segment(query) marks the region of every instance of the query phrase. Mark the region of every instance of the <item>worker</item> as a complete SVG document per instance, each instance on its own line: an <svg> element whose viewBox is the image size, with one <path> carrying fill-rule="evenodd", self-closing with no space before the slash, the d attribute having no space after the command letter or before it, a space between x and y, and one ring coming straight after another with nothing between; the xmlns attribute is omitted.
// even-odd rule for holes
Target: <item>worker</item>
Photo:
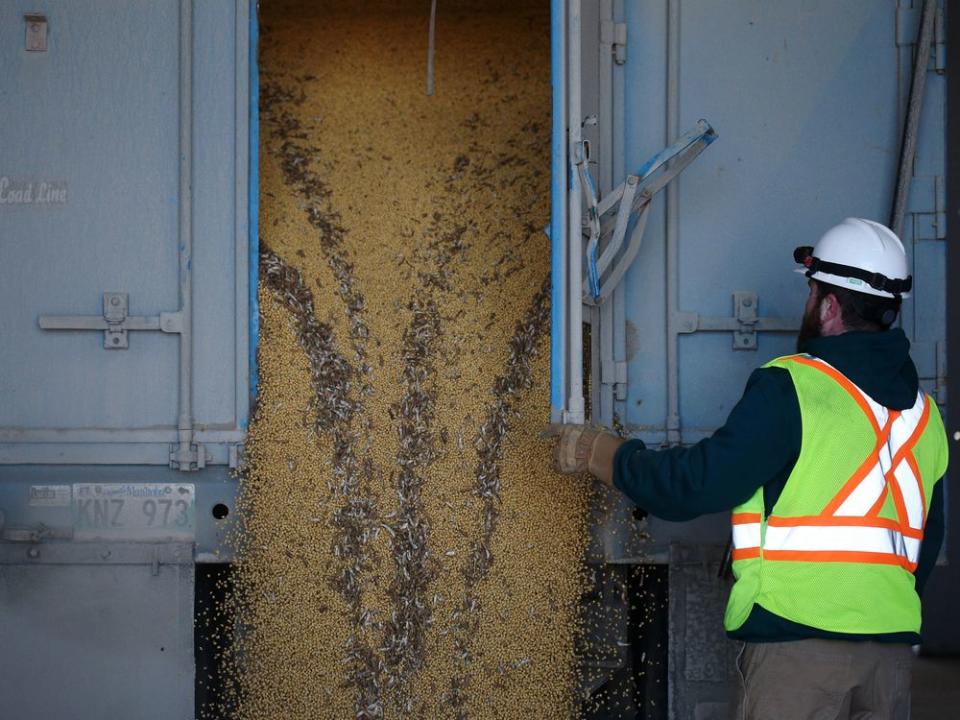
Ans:
<svg viewBox="0 0 960 720"><path fill-rule="evenodd" d="M732 566L735 579L723 620L729 636L742 643L736 663L740 680L736 717L745 720L841 719L866 717L897 720L909 718L912 646L920 643L921 593L938 556L943 536L943 483L948 451L942 419L934 400L920 391L905 332L892 326L913 283L902 243L887 226L851 217L826 232L815 247L798 247L793 256L808 279L809 291L795 355L778 358L755 370L723 427L694 446L653 450L640 441L583 426L562 426L556 448L557 467L565 473L589 473L623 492L644 511L669 521L685 521L707 513L732 511Z"/></svg>

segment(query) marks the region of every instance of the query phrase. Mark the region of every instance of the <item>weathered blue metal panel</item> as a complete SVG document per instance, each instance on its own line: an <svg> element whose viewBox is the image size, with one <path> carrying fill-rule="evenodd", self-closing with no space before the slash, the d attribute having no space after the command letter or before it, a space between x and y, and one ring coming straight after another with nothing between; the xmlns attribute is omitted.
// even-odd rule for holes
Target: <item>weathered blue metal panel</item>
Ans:
<svg viewBox="0 0 960 720"><path fill-rule="evenodd" d="M103 292L129 292L130 315L154 316L178 310L180 71L180 2L15 2L0 5L0 97L8 110L0 127L0 201L0 305L8 309L0 317L0 463L55 462L168 464L169 444L177 439L179 337L174 333L131 330L128 350L104 350L102 331L41 331L37 321L40 314L101 316ZM210 463L228 463L232 447L242 442L248 417L250 388L249 123L249 4L244 0L189 3L192 8L192 143L191 191L193 247L193 408L196 441L206 446ZM24 49L25 14L46 15L50 41L44 53ZM40 195L42 185L57 192Z"/></svg>
<svg viewBox="0 0 960 720"><path fill-rule="evenodd" d="M44 333L36 324L40 313L100 314L103 291L129 291L133 313L148 314L177 307L177 4L170 2L116 6L110 3L7 2L0 7L0 90L6 110L0 132L0 172L10 187L32 182L62 183L67 191L64 202L17 202L10 191L0 209L0 303L6 310L0 319L3 353L0 359L0 426L11 431L38 428L113 428L161 426L176 416L176 394L168 391L176 379L177 340L155 332L134 337L130 351L104 352L100 333ZM41 53L24 52L24 13L43 10L50 21L49 50Z"/></svg>
<svg viewBox="0 0 960 720"><path fill-rule="evenodd" d="M255 106L249 88L256 80L250 41L257 31L253 0L11 1L0 3L0 102L6 110L0 128L0 338L0 653L0 715L22 717L103 717L186 718L194 715L194 563L231 560L227 538L235 507L236 481L231 472L247 430L255 356L256 234ZM161 314L180 311L181 252L192 274L192 441L201 449L196 473L170 468L183 387L177 322L164 327ZM103 292L129 293L129 315L157 318L155 330L129 330L127 349L105 349L103 330L42 330L39 315L103 317ZM25 49L26 14L45 16L49 32L46 52ZM94 509L109 502L116 511L111 517Z"/></svg>
<svg viewBox="0 0 960 720"><path fill-rule="evenodd" d="M677 222L679 310L714 317L732 317L734 290L753 290L759 295L759 315L799 319L807 289L801 277L791 273L793 246L813 243L826 228L850 215L887 220L895 182L904 102L900 62L896 43L897 3L875 1L772 3L745 0L717 3L706 0L685 0L679 5L679 84L673 89L667 84L668 3L627 3L630 60L626 67L626 127L621 147L630 169L673 138L665 123L671 92L676 92L681 129L706 116L722 137L677 180L679 215L669 220L659 199L639 256L627 278L629 397L622 410L628 428L654 444L664 441L667 410L665 292L666 222ZM759 333L757 351L733 351L731 333L697 333L679 336L679 393L682 442L693 442L716 429L738 398L751 370L774 356L792 351L794 339L788 335ZM931 66L923 111L918 159L905 236L926 238L937 233L937 176L943 176L944 138L943 82ZM924 356L943 337L944 295L941 240L918 240L914 251L917 293L905 306L904 324ZM935 378L936 372L925 359L924 377Z"/></svg>
<svg viewBox="0 0 960 720"><path fill-rule="evenodd" d="M189 546L172 544L122 543L87 543L45 546L30 554L24 546L0 545L0 606L5 614L0 627L3 644L0 657L2 715L6 718L141 718L145 720L184 720L194 717L193 620L194 567Z"/></svg>
<svg viewBox="0 0 960 720"><path fill-rule="evenodd" d="M759 318L782 318L780 325L798 327L807 291L803 276L793 273L792 248L814 243L825 230L850 215L889 222L912 70L912 52L922 3L892 0L803 0L775 3L758 0L639 0L616 9L614 22L626 22L627 62L613 77L623 80L623 115L612 120L613 134L614 186L701 117L709 120L721 137L655 201L639 255L625 279L627 398L613 403L613 418L654 447L669 440L690 444L713 433L739 399L750 372L770 359L795 350L794 332L758 332L735 350L735 333L697 328L703 317L735 324L734 292L756 292ZM718 561L729 533L729 518L720 513L687 523L670 523L650 518L639 525L643 536L622 531L635 526L622 496L598 528L593 558L610 563L671 563L669 718L726 717L729 694L727 646L720 633L726 582L718 577ZM946 402L945 121L943 49L938 40L931 54L903 238L916 277L913 297L905 302L901 323L910 338L922 383L942 404ZM594 392L594 417L610 422L609 396ZM584 116L612 104L584 88ZM596 312L591 333L603 335L611 314ZM672 247L677 259L675 276L670 274ZM675 409L680 428L669 423ZM599 382L595 360L593 386Z"/></svg>

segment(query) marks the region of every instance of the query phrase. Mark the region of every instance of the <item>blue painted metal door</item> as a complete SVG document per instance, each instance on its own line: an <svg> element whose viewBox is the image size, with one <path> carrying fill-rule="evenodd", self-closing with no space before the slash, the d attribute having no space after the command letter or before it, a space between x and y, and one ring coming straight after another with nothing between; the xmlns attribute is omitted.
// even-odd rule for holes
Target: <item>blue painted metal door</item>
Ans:
<svg viewBox="0 0 960 720"><path fill-rule="evenodd" d="M15 1L0 4L0 94L5 110L0 132L0 346L0 464L50 463L169 464L169 444L177 441L180 395L179 340L173 315L181 308L179 260L185 223L192 232L193 323L190 391L195 441L205 448L205 462L225 465L245 434L249 403L248 182L248 1L187 2ZM108 309L120 311L124 294L128 300L127 315L147 318L159 327L127 333L127 349L108 349L121 340L98 331L40 329L38 317L51 315L103 320ZM191 159L185 169L180 157L181 133L190 133ZM192 22L189 47L180 42L185 11ZM44 33L45 48L29 47L33 32ZM184 97L181 81L185 62L191 84Z"/></svg>
<svg viewBox="0 0 960 720"><path fill-rule="evenodd" d="M825 230L850 215L889 221L921 5L910 0L771 3L758 0L671 0L667 2L602 2L584 10L581 39L582 104L579 109L583 135L591 147L589 165L602 195L702 118L707 118L721 137L654 200L639 253L616 296L599 309L585 311L591 334L591 409L594 420L619 427L652 445L692 443L715 432L739 398L750 371L772 358L792 351L807 289L802 276L793 273L792 248L814 243ZM905 303L902 319L925 388L945 404L944 52L939 28L930 55L916 162L903 237L913 268L916 291ZM723 542L727 520L716 516L680 526L652 520L646 556L664 558L670 539ZM638 549L619 539L604 550L607 560L641 559ZM554 165L554 172L575 179L576 148L571 143L566 166Z"/></svg>

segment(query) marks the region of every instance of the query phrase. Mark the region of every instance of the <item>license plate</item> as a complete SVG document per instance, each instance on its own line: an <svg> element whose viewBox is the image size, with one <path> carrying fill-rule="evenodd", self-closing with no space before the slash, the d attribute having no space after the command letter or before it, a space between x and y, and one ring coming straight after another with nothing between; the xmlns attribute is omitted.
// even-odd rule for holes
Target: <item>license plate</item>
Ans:
<svg viewBox="0 0 960 720"><path fill-rule="evenodd" d="M192 538L194 534L195 514L195 486L191 484L169 483L110 484L100 483L73 484L73 505L74 537L78 539L127 539Z"/></svg>

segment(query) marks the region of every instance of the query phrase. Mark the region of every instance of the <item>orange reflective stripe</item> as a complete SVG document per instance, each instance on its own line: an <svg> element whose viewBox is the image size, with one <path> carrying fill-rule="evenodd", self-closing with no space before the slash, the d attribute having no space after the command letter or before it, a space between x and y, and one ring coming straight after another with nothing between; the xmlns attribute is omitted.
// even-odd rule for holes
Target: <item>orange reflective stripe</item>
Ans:
<svg viewBox="0 0 960 720"><path fill-rule="evenodd" d="M823 515L833 515L854 491L879 461L880 450L888 443L893 422L902 414L898 411L890 410L883 430L879 428L874 413L861 392L849 379L827 364L798 356L789 359L823 372L836 381L860 406L877 435L877 444L873 451L839 492L824 509ZM926 504L921 475L912 454L912 450L925 429L929 418L930 402L924 396L924 410L921 418L908 440L899 448L885 477L886 486L880 497L868 512L868 516L879 514L886 499L887 492L891 490L902 533L913 538L917 532L911 528L904 498L894 473L901 462L907 460L919 485L922 504L922 518L926 519Z"/></svg>
<svg viewBox="0 0 960 720"><path fill-rule="evenodd" d="M895 554L852 551L786 551L764 550L763 555L764 560L781 561L808 562L840 562L896 565L913 572L916 568L916 563L912 563L906 558Z"/></svg>
<svg viewBox="0 0 960 720"><path fill-rule="evenodd" d="M924 530L910 527L906 528L901 528L901 533L903 536L919 540L922 540L924 536Z"/></svg>
<svg viewBox="0 0 960 720"><path fill-rule="evenodd" d="M877 435L877 441L873 450L850 479L845 484L838 493L827 505L822 512L825 515L833 515L843 503L854 491L862 481L878 463L880 451L888 442L891 429L893 423L900 413L895 411L891 411L884 427Z"/></svg>
<svg viewBox="0 0 960 720"><path fill-rule="evenodd" d="M800 356L794 356L788 359L816 369L826 374L832 378L845 389L858 404L861 408L877 434L881 432L879 425L871 408L857 387L847 378L834 368L824 363L819 362Z"/></svg>
<svg viewBox="0 0 960 720"><path fill-rule="evenodd" d="M898 521L889 519L870 516L830 516L817 515L813 516L797 516L793 517L771 516L767 519L767 524L772 527L800 527L804 526L827 527L872 527L895 531L907 537L918 539L922 539L923 531L908 527L904 529Z"/></svg>
<svg viewBox="0 0 960 720"><path fill-rule="evenodd" d="M924 409L920 420L908 440L899 448L893 459L890 470L885 476L886 483L892 492L897 513L899 519L905 535L909 534L908 532L911 528L908 514L902 492L895 476L895 471L908 454L912 454L912 450L918 441L924 430L929 419L930 404L924 397ZM922 490L922 480L919 473L914 473L921 488L921 499L924 515L926 502Z"/></svg>
<svg viewBox="0 0 960 720"><path fill-rule="evenodd" d="M877 517L878 516L886 500L889 490L889 485L885 484L881 493L876 503L870 509L867 514L867 516Z"/></svg>
<svg viewBox="0 0 960 720"><path fill-rule="evenodd" d="M893 487L895 500L899 495L901 504L904 503L894 473L899 464L905 460L908 456L912 458L912 452L924 431L928 423L930 415L930 402L924 395L924 408L921 417L909 438L898 450L893 459L890 471L886 477L888 483ZM922 479L914 458L911 467L919 486L921 499L925 517L926 505L925 496L923 489ZM909 527L909 519L904 504L902 516L899 504L897 510L905 527Z"/></svg>
<svg viewBox="0 0 960 720"><path fill-rule="evenodd" d="M733 513L734 538L741 546L733 551L733 559L761 558L775 561L867 563L893 565L914 572L926 519L926 499L919 467L913 450L926 428L930 417L930 399L921 393L916 401L923 404L920 419L916 420L917 404L905 412L879 407L847 378L827 363L797 356L786 359L814 368L830 377L852 397L867 418L874 431L876 441L869 455L818 515L792 517L772 516L766 519L767 530L764 543L754 537L763 527L762 513ZM893 519L879 517L888 497L892 498L897 517ZM857 515L837 515L846 505ZM913 520L922 519L919 527L911 527L911 512ZM880 494L864 513L864 507L876 494ZM915 489L919 491L920 509L916 508ZM891 452L890 467L882 473ZM910 434L906 441L902 441L903 434L909 430ZM879 419L886 413L882 429ZM909 472L902 465L905 461L909 466Z"/></svg>

